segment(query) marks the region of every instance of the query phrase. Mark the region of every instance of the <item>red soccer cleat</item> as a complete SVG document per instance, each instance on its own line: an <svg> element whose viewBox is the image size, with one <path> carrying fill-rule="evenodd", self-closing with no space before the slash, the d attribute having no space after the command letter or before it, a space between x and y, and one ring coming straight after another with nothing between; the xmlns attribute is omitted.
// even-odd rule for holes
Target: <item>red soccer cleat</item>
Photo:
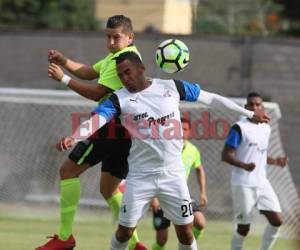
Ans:
<svg viewBox="0 0 300 250"><path fill-rule="evenodd" d="M134 250L148 250L146 246L141 242L137 242L135 246Z"/></svg>
<svg viewBox="0 0 300 250"><path fill-rule="evenodd" d="M44 245L36 248L35 250L73 250L76 245L76 243L75 238L71 235L68 239L64 241L59 239L58 235L55 235L47 238L52 238Z"/></svg>

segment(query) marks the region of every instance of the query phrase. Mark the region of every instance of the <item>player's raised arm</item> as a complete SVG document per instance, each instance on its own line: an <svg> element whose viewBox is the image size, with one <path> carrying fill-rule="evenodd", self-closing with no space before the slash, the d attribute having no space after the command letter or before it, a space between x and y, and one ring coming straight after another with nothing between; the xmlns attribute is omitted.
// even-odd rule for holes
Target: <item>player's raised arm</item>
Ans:
<svg viewBox="0 0 300 250"><path fill-rule="evenodd" d="M194 102L198 101L211 107L219 109L228 109L232 111L236 112L241 115L244 115L256 122L269 122L270 118L263 110L259 110L251 111L241 107L229 99L220 95L208 92L201 89L199 85L194 83L190 83L186 81L179 81L175 80L176 87L180 95L180 100L191 101L189 102Z"/></svg>
<svg viewBox="0 0 300 250"><path fill-rule="evenodd" d="M75 76L81 79L86 80L91 80L95 79L99 77L99 75L94 69L92 66L84 64L74 61L69 58L68 58L62 53L54 49L52 49L48 51L48 60L50 63L54 63L63 67Z"/></svg>
<svg viewBox="0 0 300 250"><path fill-rule="evenodd" d="M59 81L63 83L71 89L82 96L95 101L98 101L103 97L109 93L113 92L113 90L101 84L92 84L83 82L73 79L69 76L65 75L63 71L60 67L60 66L54 63L50 63L48 67L48 77L49 77L57 81Z"/></svg>

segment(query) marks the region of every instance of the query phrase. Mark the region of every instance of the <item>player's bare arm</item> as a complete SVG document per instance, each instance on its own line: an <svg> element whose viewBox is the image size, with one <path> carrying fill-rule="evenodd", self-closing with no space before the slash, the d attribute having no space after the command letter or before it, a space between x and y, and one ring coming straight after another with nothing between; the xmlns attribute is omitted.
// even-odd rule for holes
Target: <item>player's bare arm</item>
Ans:
<svg viewBox="0 0 300 250"><path fill-rule="evenodd" d="M69 72L73 74L75 76L81 79L86 80L92 80L98 78L99 78L99 74L89 65L84 64L74 61L69 58L65 57L62 53L56 50L52 49L48 51L48 59L50 63L54 63L63 67Z"/></svg>
<svg viewBox="0 0 300 250"><path fill-rule="evenodd" d="M199 201L201 206L206 206L208 202L206 191L206 177L205 172L203 166L200 166L194 170L196 170L196 173L197 179L200 189Z"/></svg>
<svg viewBox="0 0 300 250"><path fill-rule="evenodd" d="M282 157L274 158L269 157L267 158L267 162L269 165L273 165L278 166L283 168L287 165L288 161L288 157L286 156Z"/></svg>
<svg viewBox="0 0 300 250"><path fill-rule="evenodd" d="M243 169L250 172L253 171L256 166L255 163L245 163L238 160L235 156L236 150L228 145L225 145L222 152L222 161L224 161L231 165L235 166L235 167Z"/></svg>
<svg viewBox="0 0 300 250"><path fill-rule="evenodd" d="M71 78L67 81L69 82L64 82L68 87L74 91L82 96L91 100L98 101L103 97L109 93L113 92L114 91L100 84L94 84L82 82ZM62 81L64 76L64 73L60 66L54 63L50 63L48 67L48 77L49 77L57 81Z"/></svg>

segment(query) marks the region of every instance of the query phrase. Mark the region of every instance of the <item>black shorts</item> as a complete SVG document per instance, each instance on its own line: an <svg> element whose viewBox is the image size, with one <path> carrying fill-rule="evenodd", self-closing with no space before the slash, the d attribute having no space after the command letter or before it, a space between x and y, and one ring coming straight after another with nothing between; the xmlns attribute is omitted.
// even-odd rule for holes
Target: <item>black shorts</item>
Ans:
<svg viewBox="0 0 300 250"><path fill-rule="evenodd" d="M170 228L170 220L165 217L162 209L160 209L156 212L153 211L153 226L155 230L160 230L167 229L169 226ZM193 213L197 212L201 212L201 208L200 203L194 200L192 200L192 205Z"/></svg>
<svg viewBox="0 0 300 250"><path fill-rule="evenodd" d="M85 140L77 143L74 148L69 155L69 159L79 165L86 164L93 166L102 161L102 172L108 172L112 175L121 179L125 179L128 173L128 164L127 157L128 157L131 145L131 140L129 136L128 131L121 125L119 120L115 121L113 120L97 131L92 135Z"/></svg>

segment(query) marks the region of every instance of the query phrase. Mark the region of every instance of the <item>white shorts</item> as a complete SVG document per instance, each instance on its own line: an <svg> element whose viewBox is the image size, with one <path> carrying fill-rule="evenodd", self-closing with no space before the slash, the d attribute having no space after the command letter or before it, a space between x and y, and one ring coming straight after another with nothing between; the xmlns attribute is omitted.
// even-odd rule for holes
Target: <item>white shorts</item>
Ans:
<svg viewBox="0 0 300 250"><path fill-rule="evenodd" d="M190 196L185 176L185 172L183 168L182 170L165 170L159 173L129 173L126 179L126 187L121 206L119 217L119 224L126 227L135 227L139 221L149 208L151 200L155 197L159 199L161 208L163 209L165 216L176 225L185 225L193 222L193 216L192 205Z"/></svg>
<svg viewBox="0 0 300 250"><path fill-rule="evenodd" d="M232 186L233 212L234 220L236 224L251 224L252 219L253 215L253 211L254 207L261 211L281 212L281 208L277 197L269 181L266 181L262 187L250 187L236 186Z"/></svg>

